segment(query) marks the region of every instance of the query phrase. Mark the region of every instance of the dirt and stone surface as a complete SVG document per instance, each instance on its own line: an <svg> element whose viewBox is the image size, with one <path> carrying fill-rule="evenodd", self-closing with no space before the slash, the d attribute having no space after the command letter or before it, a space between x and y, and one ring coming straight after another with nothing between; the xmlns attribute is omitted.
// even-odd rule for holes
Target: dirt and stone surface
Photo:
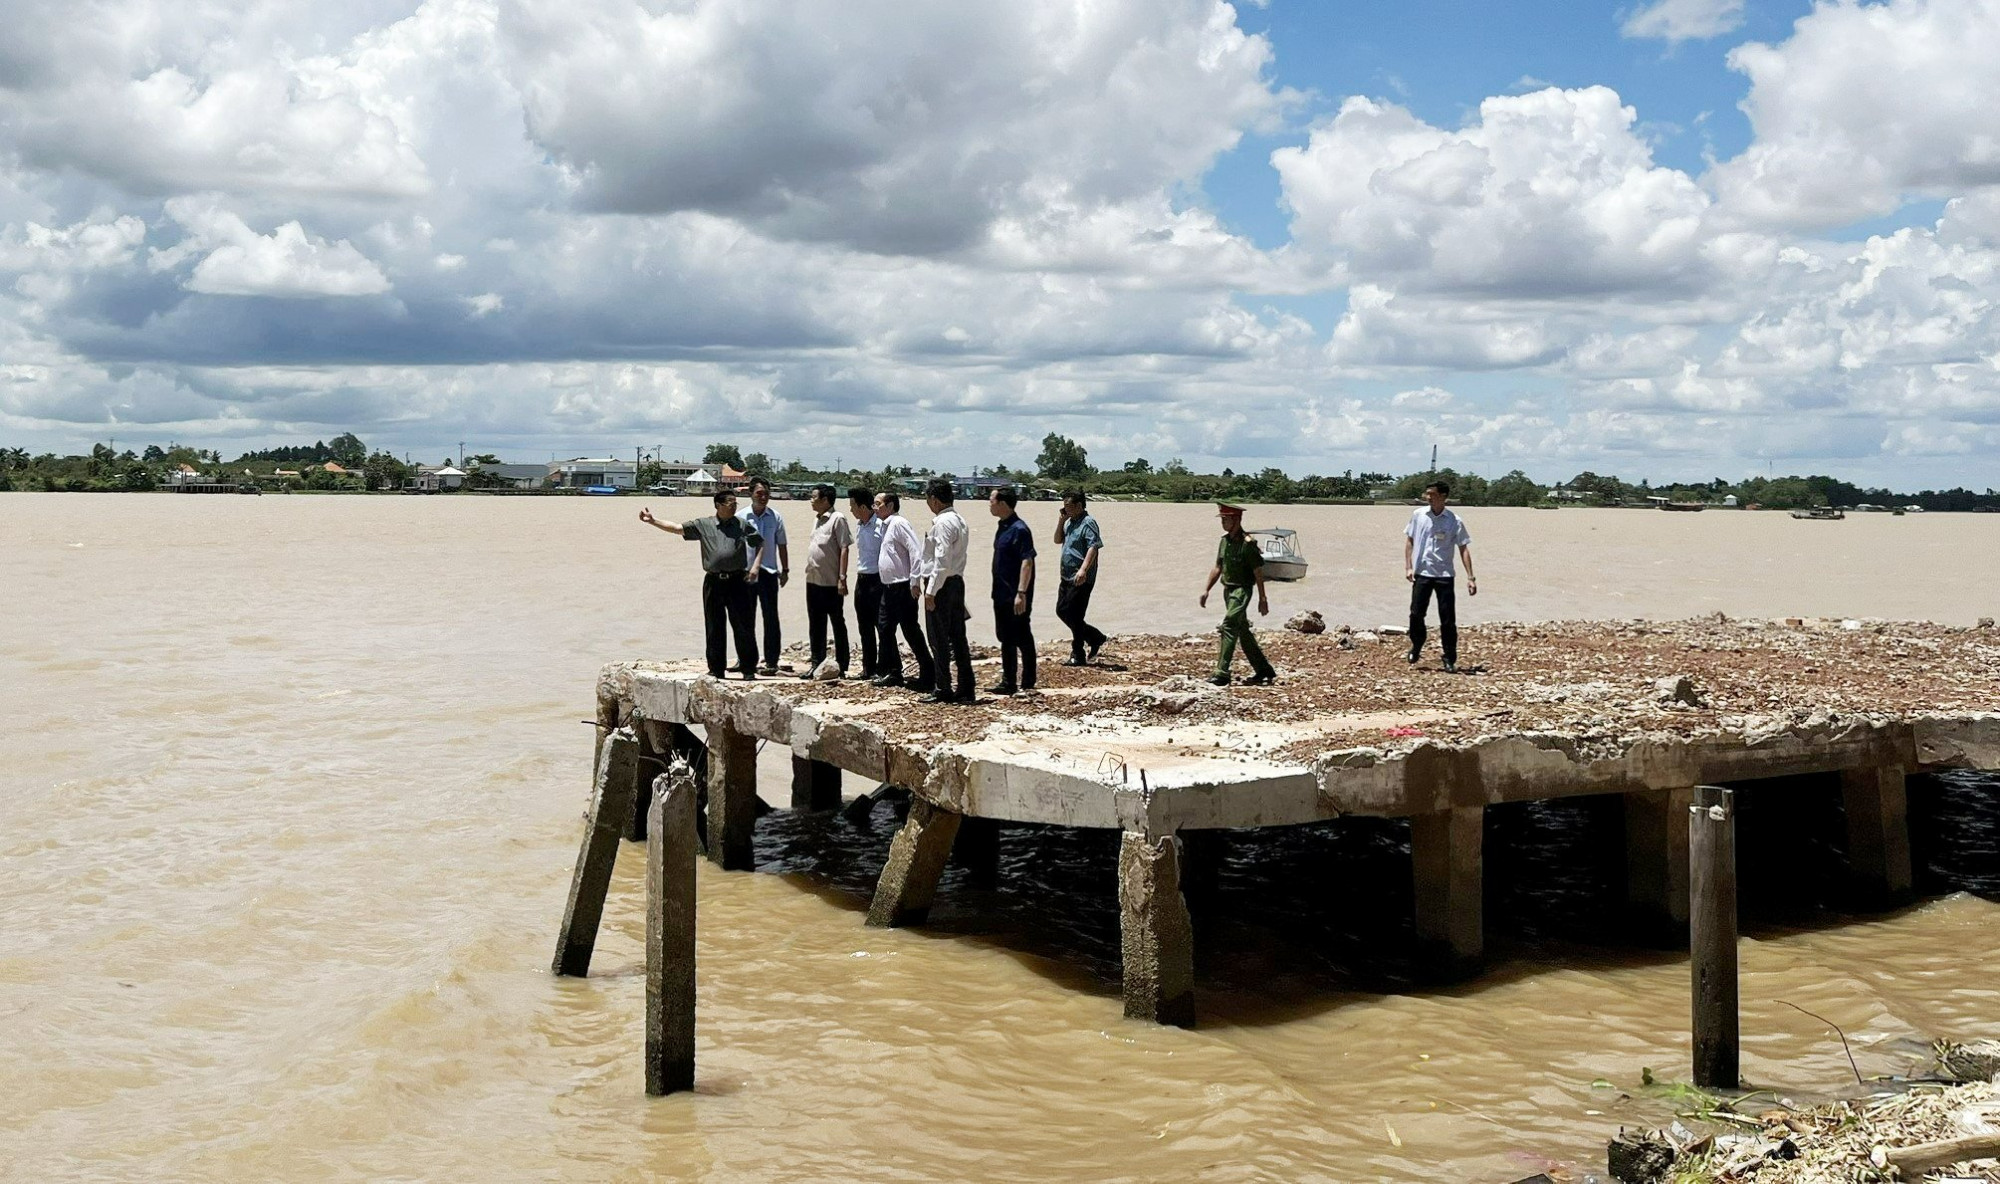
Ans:
<svg viewBox="0 0 2000 1184"><path fill-rule="evenodd" d="M1115 637L1089 667L1062 666L1062 650L1045 647L1037 693L1004 698L983 693L978 705L929 705L902 689L878 689L858 681L760 680L755 687L844 715L864 717L899 741L964 741L995 734L1073 734L1161 726L1180 729L1205 749L1239 732L1260 760L1305 760L1341 748L1409 749L1423 743L1465 744L1508 734L1554 733L1616 747L1648 735L1690 738L1719 733L1750 734L1835 720L2000 710L2000 628L1851 619L1734 619L1719 615L1683 621L1502 623L1462 628L1458 674L1443 672L1434 638L1416 665L1406 662L1407 640L1396 627L1308 634L1266 627L1261 640L1281 674L1274 687L1210 686L1215 640L1212 635ZM982 687L998 678L991 650L977 655L975 672ZM1301 727L1307 732L1287 741L1282 731Z"/></svg>

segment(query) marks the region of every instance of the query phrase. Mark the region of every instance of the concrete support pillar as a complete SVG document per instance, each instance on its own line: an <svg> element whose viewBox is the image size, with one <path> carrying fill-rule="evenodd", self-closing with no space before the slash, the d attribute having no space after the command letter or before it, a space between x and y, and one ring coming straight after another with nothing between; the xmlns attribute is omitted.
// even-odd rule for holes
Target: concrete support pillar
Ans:
<svg viewBox="0 0 2000 1184"><path fill-rule="evenodd" d="M620 841L628 825L638 777L638 741L632 733L622 729L610 734L600 746L586 828L575 867L552 965L554 974L581 977L587 974Z"/></svg>
<svg viewBox="0 0 2000 1184"><path fill-rule="evenodd" d="M1475 962L1483 955L1483 846L1484 806L1474 805L1412 816L1411 830L1416 930L1420 939L1441 948L1454 965Z"/></svg>
<svg viewBox="0 0 2000 1184"><path fill-rule="evenodd" d="M752 870L754 863L752 839L757 803L756 739L725 724L708 725L708 750L707 857L727 870Z"/></svg>
<svg viewBox="0 0 2000 1184"><path fill-rule="evenodd" d="M696 982L695 978L697 809L699 787L690 764L678 760L656 781L649 823L646 880L647 907L645 1072L647 1094L657 1096L694 1088Z"/></svg>
<svg viewBox="0 0 2000 1184"><path fill-rule="evenodd" d="M869 926L888 927L921 924L927 917L937 887L961 823L961 816L920 798L913 798L904 824L894 838L866 920Z"/></svg>
<svg viewBox="0 0 2000 1184"><path fill-rule="evenodd" d="M842 801L841 789L842 770L836 765L795 754L792 758L792 786L791 805L794 810L823 811L838 809Z"/></svg>
<svg viewBox="0 0 2000 1184"><path fill-rule="evenodd" d="M1841 787L1846 816L1848 860L1852 871L1865 888L1885 903L1907 899L1912 892L1913 874L1909 837L1905 771L1898 766L1849 769L1841 772Z"/></svg>
<svg viewBox="0 0 2000 1184"><path fill-rule="evenodd" d="M968 882L975 887L988 888L996 886L999 880L999 852L1000 823L995 819L966 816L961 823L952 851L952 862L966 869Z"/></svg>
<svg viewBox="0 0 2000 1184"><path fill-rule="evenodd" d="M1696 788L1693 808L1686 817L1691 876L1690 950L1694 1076L1697 1087L1736 1090L1739 1086L1739 990L1735 804L1733 792L1713 785Z"/></svg>
<svg viewBox="0 0 2000 1184"><path fill-rule="evenodd" d="M1627 898L1636 922L1659 940L1678 943L1686 934L1689 916L1688 811L1694 800L1694 786L1627 794L1623 798L1627 852Z"/></svg>
<svg viewBox="0 0 2000 1184"><path fill-rule="evenodd" d="M1154 837L1126 831L1121 839L1118 890L1120 904L1125 1016L1190 1028L1195 1022L1193 983L1193 935L1190 917L1181 890L1181 849L1174 836Z"/></svg>

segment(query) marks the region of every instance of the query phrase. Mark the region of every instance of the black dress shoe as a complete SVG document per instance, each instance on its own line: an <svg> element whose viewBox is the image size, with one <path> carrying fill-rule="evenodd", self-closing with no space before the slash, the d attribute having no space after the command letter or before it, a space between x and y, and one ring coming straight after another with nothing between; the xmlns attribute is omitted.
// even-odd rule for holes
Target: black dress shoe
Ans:
<svg viewBox="0 0 2000 1184"><path fill-rule="evenodd" d="M743 681L754 681L757 677L755 671L751 669L743 669L738 671L738 673Z"/></svg>
<svg viewBox="0 0 2000 1184"><path fill-rule="evenodd" d="M1017 693L1017 689L1014 684L1002 681L987 688L989 694L1004 696L1010 696Z"/></svg>
<svg viewBox="0 0 2000 1184"><path fill-rule="evenodd" d="M909 691L919 694L929 694L934 692L935 686L931 680L919 680L904 684Z"/></svg>
<svg viewBox="0 0 2000 1184"><path fill-rule="evenodd" d="M1274 684L1276 680L1275 673L1264 674L1260 672L1245 680L1245 686L1261 686Z"/></svg>
<svg viewBox="0 0 2000 1184"><path fill-rule="evenodd" d="M919 698L919 702L927 704L948 704L956 702L955 696L935 690Z"/></svg>
<svg viewBox="0 0 2000 1184"><path fill-rule="evenodd" d="M905 682L902 675L882 675L872 680L872 685L881 688L892 688L904 686Z"/></svg>
<svg viewBox="0 0 2000 1184"><path fill-rule="evenodd" d="M1413 664L1417 663L1419 659L1419 651L1412 649L1406 656L1406 662Z"/></svg>
<svg viewBox="0 0 2000 1184"><path fill-rule="evenodd" d="M1457 673L1457 668L1455 660L1448 660L1443 663L1443 670L1448 673Z"/></svg>
<svg viewBox="0 0 2000 1184"><path fill-rule="evenodd" d="M1231 678L1225 674L1220 674L1212 676L1208 681L1212 684L1219 686L1227 686L1231 684Z"/></svg>
<svg viewBox="0 0 2000 1184"><path fill-rule="evenodd" d="M1102 638L1088 644L1086 661L1094 660L1100 650L1108 639Z"/></svg>
<svg viewBox="0 0 2000 1184"><path fill-rule="evenodd" d="M1064 660L1060 665L1071 667L1082 667L1088 664L1086 660L1082 658L1072 656L1072 657Z"/></svg>

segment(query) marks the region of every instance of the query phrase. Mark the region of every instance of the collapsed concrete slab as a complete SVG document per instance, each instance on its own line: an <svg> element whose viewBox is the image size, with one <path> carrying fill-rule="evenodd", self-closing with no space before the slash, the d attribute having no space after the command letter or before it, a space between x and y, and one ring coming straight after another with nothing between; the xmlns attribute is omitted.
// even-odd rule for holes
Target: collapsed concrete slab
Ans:
<svg viewBox="0 0 2000 1184"><path fill-rule="evenodd" d="M799 805L823 809L840 772L909 789L915 801L870 915L876 925L920 922L962 820L1012 821L1122 830L1129 840L1120 880L1130 950L1145 952L1145 966L1127 977L1127 1011L1179 1023L1193 1018L1175 917L1185 918L1176 836L1219 829L1293 825L1357 814L1411 818L1418 932L1461 963L1481 953L1481 829L1487 805L1581 795L1619 795L1626 803L1631 902L1667 932L1685 931L1688 884L1683 815L1696 785L1828 773L1831 800L1844 802L1856 871L1893 897L1911 882L1902 778L1931 769L2000 769L2000 636L1931 625L1745 622L1703 621L1483 626L1463 631L1459 677L1410 667L1393 644L1341 644L1335 635L1271 634L1265 641L1283 676L1277 687L1222 690L1201 683L1212 638L1119 638L1106 651L1119 661L1080 669L1049 664L1041 693L960 706L917 705L906 693L843 681L716 681L692 663L616 663L601 671L598 687L600 729L708 736L709 855L727 867L748 867L755 742L787 745L800 771ZM611 766L631 758L615 744Z"/></svg>

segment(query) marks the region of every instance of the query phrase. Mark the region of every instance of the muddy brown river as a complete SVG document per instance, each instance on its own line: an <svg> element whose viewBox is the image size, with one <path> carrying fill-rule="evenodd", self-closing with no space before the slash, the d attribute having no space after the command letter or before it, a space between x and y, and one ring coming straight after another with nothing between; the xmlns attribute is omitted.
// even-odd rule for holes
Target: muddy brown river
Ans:
<svg viewBox="0 0 2000 1184"><path fill-rule="evenodd" d="M1618 928L1617 817L1588 801L1494 810L1488 838L1490 965L1477 979L1438 987L1412 968L1406 831L1377 819L1262 834L1234 845L1198 978L1202 1027L1180 1032L1119 1018L1112 835L1010 828L999 888L979 891L948 872L928 927L870 931L860 920L895 821L885 806L870 827L779 811L759 823L757 875L701 870L698 1091L659 1101L643 1096L640 859L620 862L591 978L558 981L547 970L588 789L593 674L604 661L698 653L696 549L635 521L640 504L691 517L697 503L634 499L8 495L0 497L0 1006L0 1176L99 1180L1514 1180L1544 1169L1601 1169L1604 1139L1673 1109L1640 1079L1689 1076L1685 956L1633 945ZM1864 1075L1909 1070L1927 1037L2000 1034L2000 788L1964 779L1912 782L1923 903L1889 915L1838 912L1838 839L1802 789L1778 787L1744 806L1743 1070L1748 1081L1801 1101L1853 1085L1838 1039L1780 999L1841 1024ZM1465 620L1737 614L1920 617L1961 624L1996 611L2000 516L1920 515L1798 523L1781 514L1491 510L1466 509L1484 594L1460 605ZM1209 508L1106 504L1098 622L1111 631L1204 630L1215 618L1194 603L1214 544ZM1314 567L1308 582L1275 589L1271 624L1302 607L1362 626L1401 616L1400 508L1289 507L1256 512L1249 524L1296 527ZM803 592L785 591L788 636L804 637ZM974 557L990 553L991 521L973 506ZM808 508L781 506L802 553ZM786 791L777 753L767 754L766 796ZM1046 653L1058 630L1047 602L1036 622ZM1044 542L1054 506L1027 510Z"/></svg>

